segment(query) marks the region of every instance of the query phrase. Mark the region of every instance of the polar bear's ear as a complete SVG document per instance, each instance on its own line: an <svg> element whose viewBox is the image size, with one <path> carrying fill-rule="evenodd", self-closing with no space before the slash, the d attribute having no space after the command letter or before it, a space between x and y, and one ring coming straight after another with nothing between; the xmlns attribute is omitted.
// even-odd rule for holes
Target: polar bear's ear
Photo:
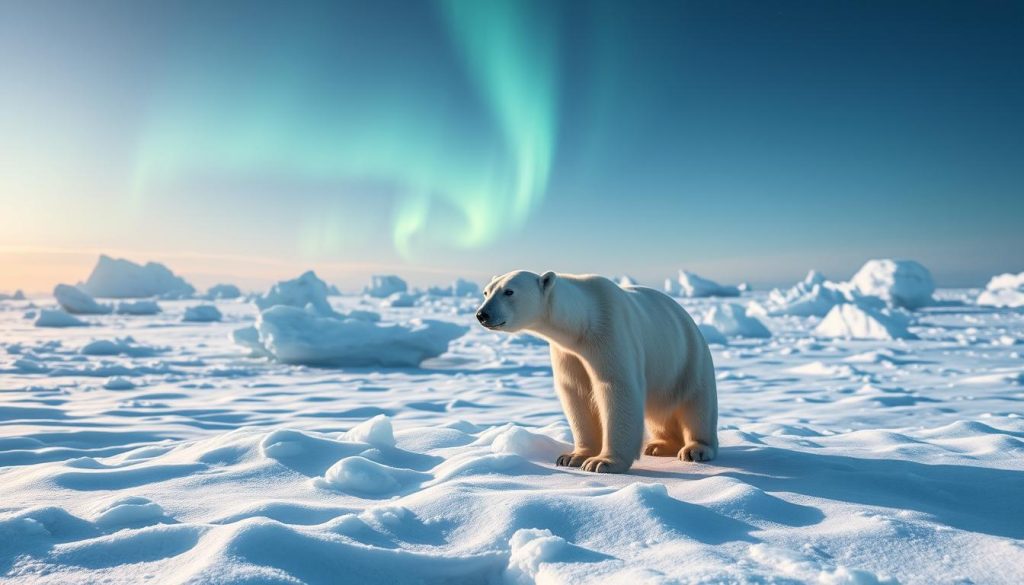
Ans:
<svg viewBox="0 0 1024 585"><path fill-rule="evenodd" d="M551 289L555 282L556 278L556 274L552 271L548 271L540 276L539 281L542 292L547 293Z"/></svg>

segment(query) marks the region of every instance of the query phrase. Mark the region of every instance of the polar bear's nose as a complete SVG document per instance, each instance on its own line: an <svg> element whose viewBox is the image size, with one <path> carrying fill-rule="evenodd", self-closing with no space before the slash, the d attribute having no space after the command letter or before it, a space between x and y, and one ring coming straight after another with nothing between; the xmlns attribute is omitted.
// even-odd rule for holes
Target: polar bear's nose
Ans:
<svg viewBox="0 0 1024 585"><path fill-rule="evenodd" d="M482 324L486 323L489 319L489 314L483 311L478 311L476 315L478 321Z"/></svg>

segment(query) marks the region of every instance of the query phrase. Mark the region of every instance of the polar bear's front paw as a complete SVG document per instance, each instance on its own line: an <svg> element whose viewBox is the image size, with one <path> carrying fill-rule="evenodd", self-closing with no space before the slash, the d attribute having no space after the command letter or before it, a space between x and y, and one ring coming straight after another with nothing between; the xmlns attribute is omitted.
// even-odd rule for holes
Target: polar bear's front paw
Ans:
<svg viewBox="0 0 1024 585"><path fill-rule="evenodd" d="M579 467L591 456L575 452L568 452L560 455L556 460L556 466L565 467Z"/></svg>
<svg viewBox="0 0 1024 585"><path fill-rule="evenodd" d="M693 442L683 447L678 454L679 459L684 461L705 462L715 458L716 450L710 446L703 443Z"/></svg>
<svg viewBox="0 0 1024 585"><path fill-rule="evenodd" d="M598 473L623 473L629 470L629 464L607 456L599 456L591 457L584 461L581 468L586 471Z"/></svg>

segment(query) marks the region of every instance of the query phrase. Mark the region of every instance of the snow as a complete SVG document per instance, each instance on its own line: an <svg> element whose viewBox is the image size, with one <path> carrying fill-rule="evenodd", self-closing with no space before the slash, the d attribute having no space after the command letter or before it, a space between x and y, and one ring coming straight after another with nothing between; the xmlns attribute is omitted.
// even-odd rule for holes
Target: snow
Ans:
<svg viewBox="0 0 1024 585"><path fill-rule="evenodd" d="M189 283L172 272L163 264L152 262L141 265L122 259L115 259L102 254L88 279L78 287L86 293L98 298L145 298L157 296L165 298L185 298L194 294L195 290Z"/></svg>
<svg viewBox="0 0 1024 585"><path fill-rule="evenodd" d="M197 305L186 308L183 318L184 322L213 322L222 320L222 314L215 305Z"/></svg>
<svg viewBox="0 0 1024 585"><path fill-rule="evenodd" d="M988 282L984 290L977 298L977 305L1000 307L1009 307L1014 308L1024 306L1024 272L1017 274L1006 273L994 277Z"/></svg>
<svg viewBox="0 0 1024 585"><path fill-rule="evenodd" d="M74 327L85 326L89 324L62 310L41 309L35 321L35 327L53 328Z"/></svg>
<svg viewBox="0 0 1024 585"><path fill-rule="evenodd" d="M158 303L152 300L142 300L130 302L123 301L116 304L115 313L123 315L154 315L160 313L161 309Z"/></svg>
<svg viewBox="0 0 1024 585"><path fill-rule="evenodd" d="M763 338L771 337L771 332L762 322L755 317L748 315L747 311L743 306L736 304L724 304L711 307L705 315L702 321L703 325L712 327L723 336L730 337ZM706 335L714 336L714 332L701 330Z"/></svg>
<svg viewBox="0 0 1024 585"><path fill-rule="evenodd" d="M680 270L676 280L666 279L664 289L666 293L675 296L694 298L711 297L735 297L740 295L739 287L728 285L722 285L688 271Z"/></svg>
<svg viewBox="0 0 1024 585"><path fill-rule="evenodd" d="M933 304L934 283L930 272L918 262L907 260L876 259L867 261L850 281L850 285L861 295L880 297L892 306L910 309L916 309Z"/></svg>
<svg viewBox="0 0 1024 585"><path fill-rule="evenodd" d="M98 303L89 295L76 287L64 284L58 284L53 291L53 295L58 303L67 313L79 315L89 315L108 314L112 312L112 308L107 305L102 305Z"/></svg>
<svg viewBox="0 0 1024 585"><path fill-rule="evenodd" d="M1023 312L973 304L977 291L941 290L934 294L938 304L917 309L905 326L917 339L851 339L818 336L818 316L785 315L760 317L771 338L732 337L711 347L719 379L720 458L706 464L643 456L627 475L592 474L552 465L572 439L552 384L547 345L529 338L498 335L475 326L465 298L447 297L413 308L381 307L358 294L331 298L332 316L301 307L270 307L347 325L411 328L411 316L465 330L421 365L314 368L250 356L231 341L231 332L262 319L255 304L214 299L223 322L188 323L179 318L195 301L165 300L158 315L95 315L86 328L35 328L21 303L0 304L0 581L15 583L854 583L1024 583L1024 415ZM719 299L681 298L693 316L741 314ZM770 292L754 291L748 299L768 307ZM881 307L847 302L836 308L883 311ZM377 321L352 318L376 307ZM316 336L301 323L305 339Z"/></svg>
<svg viewBox="0 0 1024 585"><path fill-rule="evenodd" d="M469 328L444 321L428 320L414 320L407 324L383 325L362 319L323 317L303 309L286 306L275 306L262 312L256 324L260 342L266 352L281 363L341 367L366 367L371 366L408 367L417 366L426 359L439 356L446 351L450 342L464 334Z"/></svg>
<svg viewBox="0 0 1024 585"><path fill-rule="evenodd" d="M406 282L398 276L392 275L373 275L370 282L364 289L364 294L378 298L385 298L397 293L407 292L408 288Z"/></svg>
<svg viewBox="0 0 1024 585"><path fill-rule="evenodd" d="M256 306L262 310L277 306L287 306L301 308L310 306L316 314L324 316L336 315L328 300L329 286L312 271L307 271L295 279L278 282L272 286L268 293L254 299Z"/></svg>
<svg viewBox="0 0 1024 585"><path fill-rule="evenodd" d="M210 300L227 299L234 299L242 296L242 292L237 286L230 284L218 284L208 288L204 296L205 298Z"/></svg>
<svg viewBox="0 0 1024 585"><path fill-rule="evenodd" d="M874 309L851 304L836 305L831 310L814 330L816 335L823 337L840 338L889 340L898 339L912 339L916 336L908 331L909 319L901 314L885 309Z"/></svg>

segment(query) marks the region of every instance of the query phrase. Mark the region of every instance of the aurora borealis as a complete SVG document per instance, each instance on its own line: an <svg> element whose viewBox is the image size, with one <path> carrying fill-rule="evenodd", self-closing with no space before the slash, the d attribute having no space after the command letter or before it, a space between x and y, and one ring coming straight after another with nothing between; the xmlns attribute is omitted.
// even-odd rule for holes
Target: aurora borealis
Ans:
<svg viewBox="0 0 1024 585"><path fill-rule="evenodd" d="M451 55L442 69L396 38L371 40L360 50L395 54L386 71L370 70L345 36L376 16L314 9L297 17L303 25L271 29L288 41L262 46L256 54L221 50L218 63L208 61L220 39L216 29L205 29L189 39L182 62L173 66L148 117L136 168L134 195L140 199L201 177L234 178L279 175L297 181L329 181L342 188L373 183L393 197L392 241L396 250L406 258L415 258L413 242L468 248L489 243L502 234L519 229L545 193L557 136L556 51L553 19L532 2L479 3L455 0L437 5L438 47ZM337 208L332 229L344 231L362 219ZM330 240L306 232L303 240L316 251L330 250ZM464 86L465 104L455 104L444 82ZM318 61L327 46L337 59ZM474 116L478 121L467 128L466 116Z"/></svg>
<svg viewBox="0 0 1024 585"><path fill-rule="evenodd" d="M255 287L311 266L338 282L359 283L372 271L397 272L426 283L462 275L480 280L513 267L629 275L654 283L684 266L722 281L786 284L813 267L841 279L870 257L913 257L930 267L941 284L980 284L994 272L1024 270L1023 245L1024 74L1020 67L1024 5L1009 3L727 1L711 3L659 0L635 4L605 1L455 0L153 2L48 0L5 4L0 15L0 206L0 288L48 288L74 265L84 272L99 252L170 263L186 274L228 274Z"/></svg>

